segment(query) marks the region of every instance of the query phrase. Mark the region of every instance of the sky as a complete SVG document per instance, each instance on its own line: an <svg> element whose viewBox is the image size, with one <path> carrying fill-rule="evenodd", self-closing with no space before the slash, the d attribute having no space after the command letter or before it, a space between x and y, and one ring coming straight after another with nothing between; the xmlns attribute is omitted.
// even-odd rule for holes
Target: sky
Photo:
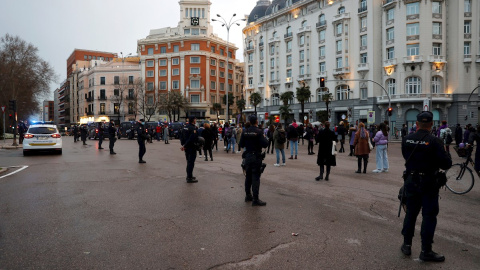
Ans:
<svg viewBox="0 0 480 270"><path fill-rule="evenodd" d="M136 55L137 40L144 38L148 35L150 30L166 27L176 27L180 18L179 0L83 0L79 1L67 0L3 0L1 5L0 28L0 36L7 34L17 36L37 47L39 56L50 63L58 77L58 81L51 84L51 98L53 98L53 92L66 77L66 60L75 48L111 52L126 55L130 53ZM213 19L218 14L229 19L235 12L240 19L249 14L256 4L257 0L211 0L211 15ZM240 27L235 26L230 29L230 41L240 48L237 52L237 58L243 59L242 33L243 23ZM218 23L213 23L215 33L226 40L228 31Z"/></svg>

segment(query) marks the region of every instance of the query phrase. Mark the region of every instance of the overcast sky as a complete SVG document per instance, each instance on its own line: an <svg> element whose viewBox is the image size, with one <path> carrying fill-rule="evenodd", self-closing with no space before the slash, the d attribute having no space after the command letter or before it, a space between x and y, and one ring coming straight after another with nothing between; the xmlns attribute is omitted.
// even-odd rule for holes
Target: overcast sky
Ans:
<svg viewBox="0 0 480 270"><path fill-rule="evenodd" d="M179 0L83 0L79 1L67 0L3 0L1 4L0 27L0 35L3 36L7 33L20 36L24 40L36 46L39 50L40 57L52 65L59 78L59 82L51 85L52 93L66 77L66 60L75 48L86 49L128 54L129 53L136 54L137 40L146 37L151 29L167 27L176 27L180 18ZM212 2L211 9L212 18L218 13L225 17L230 17L235 13L242 18L254 8L257 0L209 0ZM230 41L236 44L240 49L237 53L237 58L243 58L242 34L241 30L245 24L231 28ZM226 31L220 24L214 23L214 32L226 40Z"/></svg>

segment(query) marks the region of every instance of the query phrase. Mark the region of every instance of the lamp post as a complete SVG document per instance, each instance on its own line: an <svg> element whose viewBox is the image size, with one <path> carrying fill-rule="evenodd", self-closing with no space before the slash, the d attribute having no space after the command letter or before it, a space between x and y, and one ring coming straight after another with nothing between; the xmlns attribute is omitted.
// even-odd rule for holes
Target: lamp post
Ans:
<svg viewBox="0 0 480 270"><path fill-rule="evenodd" d="M221 16L221 15L217 14L218 19L212 19L213 22L218 22L222 23L222 27L226 27L227 31L227 45L226 49L227 53L227 64L226 68L227 72L227 76L226 103L226 122L229 123L229 101L228 97L229 91L229 36L230 28L234 25L240 26L239 21L246 21L246 19L242 19L234 20L236 14L233 14L233 15L227 23L226 19Z"/></svg>

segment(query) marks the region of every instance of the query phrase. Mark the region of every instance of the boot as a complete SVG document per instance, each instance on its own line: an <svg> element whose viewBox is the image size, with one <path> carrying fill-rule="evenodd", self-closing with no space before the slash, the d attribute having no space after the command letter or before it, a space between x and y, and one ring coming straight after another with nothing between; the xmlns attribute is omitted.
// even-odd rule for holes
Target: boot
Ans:
<svg viewBox="0 0 480 270"><path fill-rule="evenodd" d="M330 168L331 170L330 166L327 166L327 169L325 179L327 182L329 180Z"/></svg>
<svg viewBox="0 0 480 270"><path fill-rule="evenodd" d="M295 155L295 159L297 159L297 155Z"/></svg>
<svg viewBox="0 0 480 270"><path fill-rule="evenodd" d="M291 158L287 158L289 159L293 159L293 156L289 157Z"/></svg>
<svg viewBox="0 0 480 270"><path fill-rule="evenodd" d="M251 194L247 194L245 198L245 202L248 202L253 201L253 196Z"/></svg>
<svg viewBox="0 0 480 270"><path fill-rule="evenodd" d="M208 161L208 159L209 158L205 157L205 161Z"/></svg>
<svg viewBox="0 0 480 270"><path fill-rule="evenodd" d="M445 261L445 257L444 256L433 251L432 250L428 251L424 251L422 250L420 254L419 259L423 261L439 262L443 262Z"/></svg>
<svg viewBox="0 0 480 270"><path fill-rule="evenodd" d="M361 158L358 158L358 170L354 172L357 173L361 173L361 165L362 161Z"/></svg>
<svg viewBox="0 0 480 270"><path fill-rule="evenodd" d="M324 169L323 166L320 166L320 175L314 179L317 181L322 180L323 180Z"/></svg>
<svg viewBox="0 0 480 270"><path fill-rule="evenodd" d="M364 168L363 173L366 174L366 172L368 161L364 161Z"/></svg>
<svg viewBox="0 0 480 270"><path fill-rule="evenodd" d="M252 206L266 206L266 202L263 201L258 198L254 198L252 202Z"/></svg>
<svg viewBox="0 0 480 270"><path fill-rule="evenodd" d="M405 243L401 246L401 250L404 255L409 256L411 255L411 245L405 244Z"/></svg>
<svg viewBox="0 0 480 270"><path fill-rule="evenodd" d="M147 162L143 160L139 160L139 163L145 163Z"/></svg>

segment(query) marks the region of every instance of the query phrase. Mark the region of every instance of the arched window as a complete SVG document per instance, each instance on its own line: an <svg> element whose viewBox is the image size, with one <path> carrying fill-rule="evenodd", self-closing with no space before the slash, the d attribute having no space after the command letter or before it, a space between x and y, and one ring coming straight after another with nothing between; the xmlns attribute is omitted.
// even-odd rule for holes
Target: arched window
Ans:
<svg viewBox="0 0 480 270"><path fill-rule="evenodd" d="M286 6L287 7L288 7L292 5L292 0L286 0L286 4L285 2Z"/></svg>
<svg viewBox="0 0 480 270"><path fill-rule="evenodd" d="M274 38L277 37L277 32L276 31L272 33L272 37Z"/></svg>
<svg viewBox="0 0 480 270"><path fill-rule="evenodd" d="M367 8L367 0L360 0L360 7L362 10Z"/></svg>
<svg viewBox="0 0 480 270"><path fill-rule="evenodd" d="M306 27L307 26L307 22L308 21L304 20L301 25L302 27Z"/></svg>
<svg viewBox="0 0 480 270"><path fill-rule="evenodd" d="M286 29L287 35L292 33L291 26L288 26Z"/></svg>
<svg viewBox="0 0 480 270"><path fill-rule="evenodd" d="M280 98L279 94L273 94L271 97L272 106L276 106L281 104L279 104L280 102Z"/></svg>
<svg viewBox="0 0 480 270"><path fill-rule="evenodd" d="M396 93L396 80L394 79L391 79L387 80L387 90L390 95L395 95Z"/></svg>
<svg viewBox="0 0 480 270"><path fill-rule="evenodd" d="M250 40L248 43L248 48L253 48L253 41Z"/></svg>
<svg viewBox="0 0 480 270"><path fill-rule="evenodd" d="M421 79L418 77L408 77L406 80L405 89L405 93L408 94L419 94L422 92L421 87Z"/></svg>
<svg viewBox="0 0 480 270"><path fill-rule="evenodd" d="M432 77L431 86L431 93L434 94L443 93L442 80L442 78L437 76L433 76L435 77Z"/></svg>
<svg viewBox="0 0 480 270"><path fill-rule="evenodd" d="M320 23L325 22L325 14L321 14L319 17L319 21Z"/></svg>
<svg viewBox="0 0 480 270"><path fill-rule="evenodd" d="M344 8L343 6L338 9L338 14L341 14L345 13L345 6Z"/></svg>
<svg viewBox="0 0 480 270"><path fill-rule="evenodd" d="M263 43L264 41L264 39L262 35L260 38L260 41L258 42Z"/></svg>
<svg viewBox="0 0 480 270"><path fill-rule="evenodd" d="M336 88L336 99L339 100L348 100L349 98L350 89L348 85L341 85Z"/></svg>

